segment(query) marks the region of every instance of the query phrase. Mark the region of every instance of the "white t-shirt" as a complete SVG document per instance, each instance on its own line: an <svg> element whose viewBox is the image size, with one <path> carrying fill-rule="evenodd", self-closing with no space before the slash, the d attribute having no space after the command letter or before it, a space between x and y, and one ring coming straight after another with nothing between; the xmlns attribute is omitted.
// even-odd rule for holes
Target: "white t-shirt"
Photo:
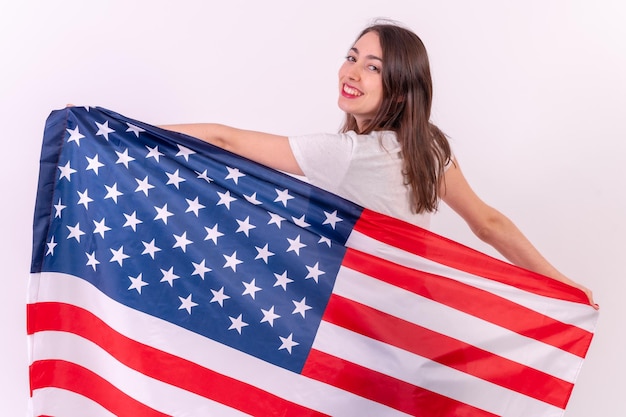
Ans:
<svg viewBox="0 0 626 417"><path fill-rule="evenodd" d="M299 165L305 175L312 184L338 195L369 209L401 219L424 228L429 228L431 214L427 212L418 214L413 213L410 208L409 189L404 183L402 172L401 147L393 131L373 132L367 135L359 135L352 131L347 133L333 134L317 134L289 137L290 146Z"/></svg>

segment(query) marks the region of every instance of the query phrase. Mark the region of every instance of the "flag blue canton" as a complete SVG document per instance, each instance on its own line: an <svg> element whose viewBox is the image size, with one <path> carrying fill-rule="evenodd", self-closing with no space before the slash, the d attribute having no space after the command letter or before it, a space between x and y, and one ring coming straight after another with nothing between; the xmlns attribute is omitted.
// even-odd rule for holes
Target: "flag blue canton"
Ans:
<svg viewBox="0 0 626 417"><path fill-rule="evenodd" d="M85 279L112 298L132 308L151 314L282 367L299 373L308 354L333 287L345 250L344 244L362 208L290 177L189 137L170 132L126 118L104 108L74 108L56 111L49 120L47 145L42 152L42 171L53 170L58 181L50 197L44 198L46 187L40 187L35 216L43 219L49 212L52 222L35 228L34 242L44 241L37 234L45 236L46 247L33 247L32 272L49 271L68 273Z"/></svg>

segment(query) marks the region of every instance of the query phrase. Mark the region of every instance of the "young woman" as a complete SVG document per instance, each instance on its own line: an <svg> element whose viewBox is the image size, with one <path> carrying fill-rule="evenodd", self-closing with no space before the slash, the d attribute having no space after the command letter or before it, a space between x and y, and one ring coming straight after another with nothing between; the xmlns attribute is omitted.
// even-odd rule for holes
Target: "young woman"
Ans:
<svg viewBox="0 0 626 417"><path fill-rule="evenodd" d="M305 175L311 183L366 207L426 228L441 199L463 218L478 237L492 246L514 264L567 283L584 291L594 307L591 291L567 278L548 262L508 218L481 200L467 183L444 134L430 122L432 83L426 49L418 36L411 31L394 24L376 24L365 29L350 49L339 71L339 107L347 114L341 133L287 137L238 129L224 125L204 123L162 126L167 129L191 135L270 167L297 175Z"/></svg>

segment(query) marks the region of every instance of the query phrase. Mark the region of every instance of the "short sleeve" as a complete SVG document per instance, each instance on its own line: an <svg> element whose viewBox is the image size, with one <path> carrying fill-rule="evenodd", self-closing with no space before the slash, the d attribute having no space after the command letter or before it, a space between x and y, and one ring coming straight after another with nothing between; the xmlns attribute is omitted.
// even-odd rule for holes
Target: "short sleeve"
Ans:
<svg viewBox="0 0 626 417"><path fill-rule="evenodd" d="M355 145L355 137L349 133L339 134L314 134L289 137L289 142L294 156L305 176L315 185L332 192L336 193L339 185L347 174L354 151Z"/></svg>

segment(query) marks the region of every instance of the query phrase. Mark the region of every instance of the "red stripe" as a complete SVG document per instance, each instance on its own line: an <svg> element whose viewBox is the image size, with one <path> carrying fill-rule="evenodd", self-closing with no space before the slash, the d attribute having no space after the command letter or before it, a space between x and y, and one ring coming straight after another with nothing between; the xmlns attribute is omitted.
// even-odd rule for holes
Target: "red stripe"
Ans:
<svg viewBox="0 0 626 417"><path fill-rule="evenodd" d="M387 314L367 306L333 294L324 314L323 320L371 338L391 345L506 388L564 409L573 388L572 384L555 377L463 342Z"/></svg>
<svg viewBox="0 0 626 417"><path fill-rule="evenodd" d="M349 248L343 260L343 265L349 268L453 308L510 330L514 332L545 343L580 357L584 358L591 341L593 334L581 328L561 322L487 291L468 285L446 277L435 275L405 267Z"/></svg>
<svg viewBox="0 0 626 417"><path fill-rule="evenodd" d="M148 376L239 410L252 416L283 415L290 415L318 417L326 415L286 400L253 386L203 367L195 363L138 342L118 333L97 317L87 310L69 304L49 303L28 304L28 333L33 334L42 331L63 331L73 333L95 343L125 365Z"/></svg>
<svg viewBox="0 0 626 417"><path fill-rule="evenodd" d="M462 417L496 417L496 415L469 405L361 366L313 349L310 353L303 369L302 374L313 379L338 387L355 394L383 404L413 416Z"/></svg>
<svg viewBox="0 0 626 417"><path fill-rule="evenodd" d="M377 240L444 265L476 275L484 277L544 296L576 302L589 305L588 297L581 290L558 281L502 261L424 229L372 211L365 209L353 229ZM407 234L412 237L407 240Z"/></svg>
<svg viewBox="0 0 626 417"><path fill-rule="evenodd" d="M74 392L90 399L117 416L140 417L167 417L167 415L157 411L137 401L120 390L107 381L91 371L81 366L61 360L45 360L34 362L30 367L30 375L31 389L35 390L48 387L54 387Z"/></svg>

